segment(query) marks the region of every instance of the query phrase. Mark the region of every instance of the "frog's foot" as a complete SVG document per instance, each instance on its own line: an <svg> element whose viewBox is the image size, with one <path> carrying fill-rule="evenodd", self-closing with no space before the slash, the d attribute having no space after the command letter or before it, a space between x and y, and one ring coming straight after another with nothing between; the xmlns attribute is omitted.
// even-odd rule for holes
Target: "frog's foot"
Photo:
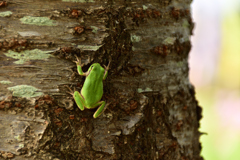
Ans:
<svg viewBox="0 0 240 160"><path fill-rule="evenodd" d="M105 69L106 70L107 70L108 72L109 68L111 61L111 60L110 58L108 65L108 66L103 65Z"/></svg>
<svg viewBox="0 0 240 160"><path fill-rule="evenodd" d="M73 61L78 65L82 66L85 65L81 63L81 58L78 58L77 55L75 55L76 59L76 61Z"/></svg>
<svg viewBox="0 0 240 160"><path fill-rule="evenodd" d="M70 92L68 91L66 92L72 95L73 97L74 95L74 91L68 86L66 85L64 86L70 90ZM75 90L75 89L74 88L74 90Z"/></svg>
<svg viewBox="0 0 240 160"><path fill-rule="evenodd" d="M99 105L100 105L96 112L94 113L93 117L96 118L100 116L105 110L106 109L105 106L106 102L105 101L101 101L96 104Z"/></svg>

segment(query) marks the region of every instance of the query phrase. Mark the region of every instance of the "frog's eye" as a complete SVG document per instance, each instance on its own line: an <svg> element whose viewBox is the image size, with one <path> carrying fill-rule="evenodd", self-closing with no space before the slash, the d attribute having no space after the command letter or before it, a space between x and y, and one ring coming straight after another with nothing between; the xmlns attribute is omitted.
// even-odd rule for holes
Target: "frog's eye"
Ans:
<svg viewBox="0 0 240 160"><path fill-rule="evenodd" d="M90 70L93 70L94 69L94 65L93 64L90 68Z"/></svg>

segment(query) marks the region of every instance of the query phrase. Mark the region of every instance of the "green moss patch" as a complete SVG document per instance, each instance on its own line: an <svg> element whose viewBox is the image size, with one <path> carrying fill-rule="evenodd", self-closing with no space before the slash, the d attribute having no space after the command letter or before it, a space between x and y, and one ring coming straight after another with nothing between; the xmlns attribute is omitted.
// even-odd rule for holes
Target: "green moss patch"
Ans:
<svg viewBox="0 0 240 160"><path fill-rule="evenodd" d="M35 25L44 26L55 26L56 24L54 21L47 17L37 17L25 16L19 20L21 21L21 22L25 24Z"/></svg>
<svg viewBox="0 0 240 160"><path fill-rule="evenodd" d="M29 50L21 51L20 53L12 51L13 50L9 50L7 53L4 53L6 56L11 57L15 59L19 59L19 60L14 62L14 63L19 64L23 64L27 61L32 60L41 60L49 58L51 55L47 53L49 53L52 51L44 51L37 49L33 49L35 50Z"/></svg>
<svg viewBox="0 0 240 160"><path fill-rule="evenodd" d="M6 11L4 12L0 12L0 17L7 17L13 14L12 13L11 11Z"/></svg>
<svg viewBox="0 0 240 160"><path fill-rule="evenodd" d="M35 97L43 95L43 93L39 91L38 90L38 89L32 86L28 85L19 85L12 87L8 87L7 89L13 92L13 96L20 97Z"/></svg>
<svg viewBox="0 0 240 160"><path fill-rule="evenodd" d="M1 80L3 81L0 81L1 84L11 84L13 82L9 81Z"/></svg>
<svg viewBox="0 0 240 160"><path fill-rule="evenodd" d="M101 47L102 47L102 45L98 46L82 45L79 45L76 47L83 50L96 51Z"/></svg>

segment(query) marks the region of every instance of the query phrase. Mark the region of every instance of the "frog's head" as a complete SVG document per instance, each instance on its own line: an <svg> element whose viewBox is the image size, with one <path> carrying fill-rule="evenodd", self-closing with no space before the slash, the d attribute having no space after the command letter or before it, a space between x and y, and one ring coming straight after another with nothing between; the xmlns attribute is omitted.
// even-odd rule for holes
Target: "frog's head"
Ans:
<svg viewBox="0 0 240 160"><path fill-rule="evenodd" d="M100 68L102 66L98 63L95 63L93 64L89 67L88 72L91 72L93 70L94 71Z"/></svg>

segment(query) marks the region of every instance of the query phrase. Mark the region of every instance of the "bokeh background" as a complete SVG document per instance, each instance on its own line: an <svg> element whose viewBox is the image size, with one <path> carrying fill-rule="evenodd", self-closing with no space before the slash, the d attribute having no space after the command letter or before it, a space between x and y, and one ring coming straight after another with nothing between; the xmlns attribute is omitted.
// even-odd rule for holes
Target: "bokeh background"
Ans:
<svg viewBox="0 0 240 160"><path fill-rule="evenodd" d="M196 96L200 106L203 108L203 118L201 121L201 126L200 131L208 134L202 135L200 140L203 148L201 154L205 160L240 160L240 0L194 0L192 4L192 12L195 25L194 34L191 39L192 43L192 48L189 59L190 67L190 81L195 86L196 92Z"/></svg>

